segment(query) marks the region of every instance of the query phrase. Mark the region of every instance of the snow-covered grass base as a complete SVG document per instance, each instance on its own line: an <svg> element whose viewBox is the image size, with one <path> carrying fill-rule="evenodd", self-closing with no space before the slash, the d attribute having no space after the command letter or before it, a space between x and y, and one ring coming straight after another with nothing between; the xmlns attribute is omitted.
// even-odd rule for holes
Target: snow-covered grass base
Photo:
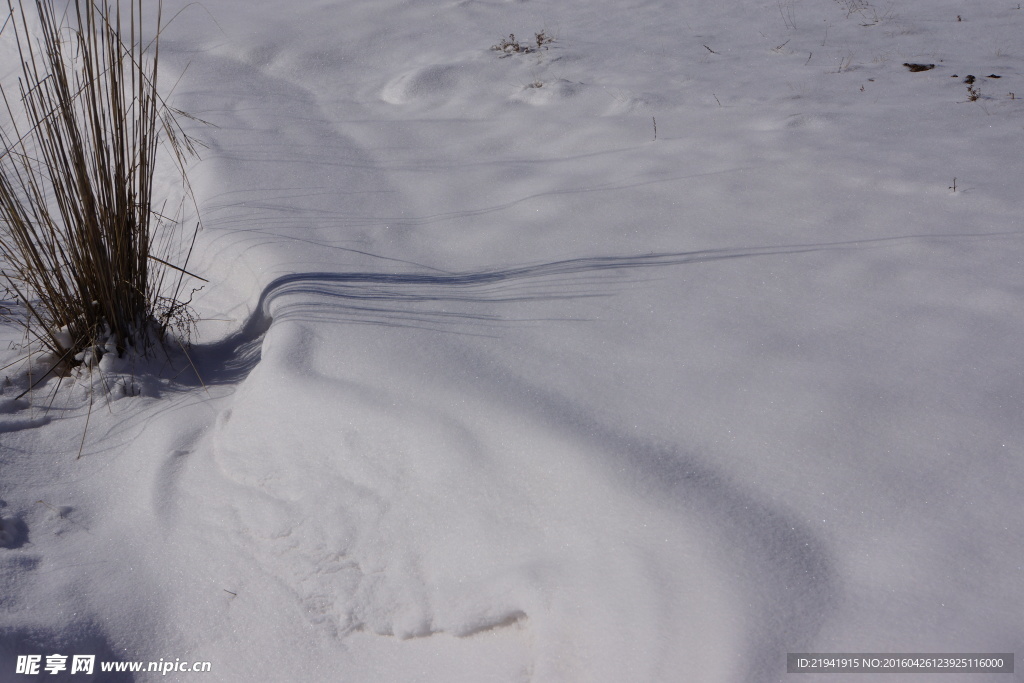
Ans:
<svg viewBox="0 0 1024 683"><path fill-rule="evenodd" d="M102 337L76 355L71 366L50 351L27 352L6 364L0 394L13 405L51 408L56 405L75 410L85 402L91 403L97 399L114 400L129 396L159 397L164 390L185 389L201 384L201 379L193 366L187 347L171 338L152 346L144 353L131 347L119 352L111 339Z"/></svg>

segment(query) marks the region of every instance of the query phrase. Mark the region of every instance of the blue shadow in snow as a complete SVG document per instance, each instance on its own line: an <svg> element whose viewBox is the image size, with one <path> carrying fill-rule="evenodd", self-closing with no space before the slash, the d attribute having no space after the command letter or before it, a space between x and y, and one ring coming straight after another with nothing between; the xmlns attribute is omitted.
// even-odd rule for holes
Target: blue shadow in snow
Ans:
<svg viewBox="0 0 1024 683"><path fill-rule="evenodd" d="M493 268L462 272L419 272L397 273L363 272L342 273L324 272L302 272L277 277L262 290L257 307L239 331L218 342L194 347L192 356L205 384L231 384L244 378L260 360L261 339L275 317L359 324L418 327L465 334L487 334L490 328L515 322L494 312L494 304L608 296L632 280L620 277L628 272L720 260L815 251L823 247L816 245L731 249L624 256L585 257L503 268Z"/></svg>

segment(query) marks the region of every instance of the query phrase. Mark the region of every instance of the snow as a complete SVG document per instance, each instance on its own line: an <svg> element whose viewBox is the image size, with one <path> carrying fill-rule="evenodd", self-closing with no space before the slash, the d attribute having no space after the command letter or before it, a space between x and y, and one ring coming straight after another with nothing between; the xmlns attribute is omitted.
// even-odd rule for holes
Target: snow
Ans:
<svg viewBox="0 0 1024 683"><path fill-rule="evenodd" d="M1023 12L1012 2L813 0L708 1L294 1L286 11L270 3L211 0L202 4L168 3L161 69L175 105L215 125L195 129L209 147L191 174L204 224L189 269L210 281L193 300L201 319L191 355L203 384L180 358L158 377L100 364L110 377L61 388L48 411L53 381L19 402L10 383L0 403L0 680L31 680L13 673L18 654L97 654L97 660L211 662L211 673L174 673L167 680L414 681L784 681L787 652L1024 652L1023 385L1020 356L1024 270L1019 191L1024 145ZM542 50L505 56L488 48L512 32L525 44L540 30L556 39ZM18 330L0 326L0 366L21 358ZM0 73L14 73L17 57L4 48ZM162 680L144 672L94 680ZM978 680L975 675L942 674L943 682ZM968 73L982 96L969 102ZM904 63L936 64L915 74Z"/></svg>

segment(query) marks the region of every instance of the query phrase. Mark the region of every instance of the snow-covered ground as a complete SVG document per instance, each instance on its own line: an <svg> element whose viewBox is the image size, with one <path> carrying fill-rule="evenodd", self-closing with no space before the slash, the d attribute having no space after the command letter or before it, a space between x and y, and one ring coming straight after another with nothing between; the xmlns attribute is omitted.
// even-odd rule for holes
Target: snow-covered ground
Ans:
<svg viewBox="0 0 1024 683"><path fill-rule="evenodd" d="M138 378L139 396L88 395L81 385L15 402L15 376L0 403L0 680L34 680L15 673L18 655L95 654L98 660L211 662L210 673L65 675L68 681L587 681L978 680L978 675L787 675L786 652L1024 652L1024 315L1024 212L1024 12L1015 0L560 0L297 0L291 3L167 2L161 73L177 106L215 124L195 131L209 146L191 174L205 226L189 268L211 281L193 300L202 319L192 354L206 387L182 367L177 381ZM540 31L555 40L530 53L506 54L489 49L512 32L524 46ZM0 327L0 366L19 358L17 329ZM4 45L0 72L13 74L17 57Z"/></svg>

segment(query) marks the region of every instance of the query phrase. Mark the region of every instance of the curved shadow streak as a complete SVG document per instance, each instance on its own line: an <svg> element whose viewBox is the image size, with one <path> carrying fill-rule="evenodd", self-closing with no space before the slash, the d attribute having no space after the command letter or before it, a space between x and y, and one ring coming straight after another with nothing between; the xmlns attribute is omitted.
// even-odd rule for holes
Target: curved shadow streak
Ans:
<svg viewBox="0 0 1024 683"><path fill-rule="evenodd" d="M790 247L724 249L626 256L585 257L504 268L494 268L463 272L418 272L396 273L368 272L304 272L280 276L264 287L254 311L239 331L216 343L193 346L192 359L205 384L228 384L242 380L259 363L262 338L275 318L423 328L469 335L487 335L492 328L513 323L530 323L533 319L510 319L493 312L493 304L609 296L614 293L609 274L719 260L813 251L822 248L816 245L798 245ZM620 287L631 279L615 279L614 284Z"/></svg>
<svg viewBox="0 0 1024 683"><path fill-rule="evenodd" d="M976 234L922 234L849 241L616 256L585 257L502 268L489 268L453 273L416 264L430 272L301 272L278 277L263 289L255 309L241 329L219 342L194 347L194 363L205 384L229 384L242 380L259 362L262 335L268 330L274 318L423 328L460 334L487 335L490 329L511 323L530 323L532 319L510 319L493 312L493 304L609 296L615 293L610 275L617 275L616 288L632 281L625 272L731 259L813 252L826 250L878 248L923 240L976 239L1004 236L1020 237L1017 231Z"/></svg>

